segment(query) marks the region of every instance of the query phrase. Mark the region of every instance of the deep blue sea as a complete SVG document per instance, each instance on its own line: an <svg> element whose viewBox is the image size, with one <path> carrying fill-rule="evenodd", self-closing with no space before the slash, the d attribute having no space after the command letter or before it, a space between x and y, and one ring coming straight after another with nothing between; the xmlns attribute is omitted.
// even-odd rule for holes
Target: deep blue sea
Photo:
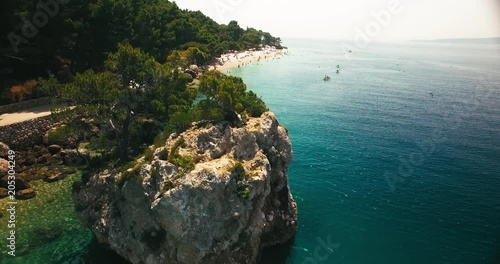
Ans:
<svg viewBox="0 0 500 264"><path fill-rule="evenodd" d="M495 263L495 255L500 254L500 45L467 44L438 42L417 42L373 44L346 57L339 47L342 42L291 40L284 43L290 48L290 55L281 59L233 70L231 74L242 77L249 88L260 95L289 131L293 146L294 158L289 171L290 187L299 207L299 230L291 246L273 249L266 252L262 263L292 263L296 264L337 263L353 264L364 263ZM332 80L324 82L323 75L329 75ZM339 74L335 73L337 64L340 68Z"/></svg>
<svg viewBox="0 0 500 264"><path fill-rule="evenodd" d="M259 94L289 131L295 156L289 170L290 187L299 208L299 229L292 244L268 250L263 255L261 264L334 264L439 263L462 264L500 263L500 44L468 44L437 42L374 43L347 56L341 52L339 41L286 40L284 44L289 47L290 56L231 70L231 74L242 77L249 88ZM124 263L97 246L90 233L77 222L71 197L71 183L78 179L78 175L53 184L33 182L39 193L34 199L19 202L18 257L7 258L3 248L0 263L87 263ZM331 76L331 81L322 81L325 75ZM3 227L0 232L2 239L6 235ZM341 71L336 74L337 64Z"/></svg>

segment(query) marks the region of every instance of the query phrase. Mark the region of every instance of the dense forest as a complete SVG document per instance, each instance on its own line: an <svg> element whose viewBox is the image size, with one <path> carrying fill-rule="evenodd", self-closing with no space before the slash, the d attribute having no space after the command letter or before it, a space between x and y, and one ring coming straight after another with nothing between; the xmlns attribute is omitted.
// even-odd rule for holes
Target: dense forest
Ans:
<svg viewBox="0 0 500 264"><path fill-rule="evenodd" d="M257 47L262 44L281 47L281 40L266 32L252 28L242 29L235 20L223 26L202 13L180 9L175 3L163 0L4 0L0 11L2 22L0 29L1 42L0 73L0 85L3 104L37 96L40 92L32 80L53 74L62 82L71 81L74 74L90 69L100 72L105 68L104 63L109 54L117 50L119 44L128 44L150 55L159 63L164 63L170 59L171 66L185 66L185 64L205 64L215 57L229 50L240 50Z"/></svg>
<svg viewBox="0 0 500 264"><path fill-rule="evenodd" d="M2 14L0 72L3 104L49 94L55 101L68 103L73 107L54 110L53 116L67 120L67 125L49 133L49 143L57 143L73 139L77 148L83 143L93 153L91 163L116 160L125 161L146 151L149 144L164 141L172 132L184 130L194 122L217 122L225 120L232 125L241 125L248 117L259 116L267 109L265 104L255 93L248 91L242 80L216 71L206 72L196 81L182 70L192 64L205 65L213 61L215 57L230 50L243 50L268 45L281 48L281 40L266 32L250 28L242 29L235 20L223 26L201 13L180 9L175 3L164 0L48 0L44 1L8 0L3 2ZM189 162L178 158L178 164L189 164Z"/></svg>

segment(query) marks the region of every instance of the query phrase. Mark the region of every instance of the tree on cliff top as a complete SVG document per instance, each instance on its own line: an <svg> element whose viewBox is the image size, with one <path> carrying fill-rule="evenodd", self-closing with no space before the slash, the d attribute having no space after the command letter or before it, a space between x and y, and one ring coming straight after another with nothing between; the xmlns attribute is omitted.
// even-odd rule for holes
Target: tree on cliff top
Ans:
<svg viewBox="0 0 500 264"><path fill-rule="evenodd" d="M57 98L68 101L77 107L73 110L82 115L96 119L100 123L115 131L120 159L124 160L128 159L131 122L138 118L155 118L166 121L173 112L180 111L186 111L191 105L195 94L187 89L187 80L183 74L157 62L154 58L138 49L127 44L119 45L118 51L109 55L106 61L106 71L97 73L92 70L88 70L81 74L77 74L74 81L64 85L58 84L54 78L40 81L42 86Z"/></svg>
<svg viewBox="0 0 500 264"><path fill-rule="evenodd" d="M218 71L208 71L202 75L200 82L199 91L204 99L199 102L197 106L201 115L201 119L211 119L217 121L224 120L235 122L241 121L239 115L244 117L247 116L258 117L264 112L268 110L263 100L251 91L246 91L246 86L241 78L225 75Z"/></svg>

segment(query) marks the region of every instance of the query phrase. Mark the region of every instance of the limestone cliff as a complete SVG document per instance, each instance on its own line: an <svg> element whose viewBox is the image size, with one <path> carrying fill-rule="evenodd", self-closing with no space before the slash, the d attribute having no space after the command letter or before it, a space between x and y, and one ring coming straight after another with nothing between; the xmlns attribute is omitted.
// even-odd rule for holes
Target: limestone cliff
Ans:
<svg viewBox="0 0 500 264"><path fill-rule="evenodd" d="M291 145L286 129L280 125L273 113L267 112L259 118L252 118L244 126L236 128L224 123L190 129L179 135L172 135L162 147L156 149L151 158L138 160L136 167L125 172L106 171L92 177L75 191L77 213L82 222L91 229L99 241L133 263L218 263L256 263L262 248L285 242L292 238L297 228L297 208L288 187L287 170L292 157Z"/></svg>

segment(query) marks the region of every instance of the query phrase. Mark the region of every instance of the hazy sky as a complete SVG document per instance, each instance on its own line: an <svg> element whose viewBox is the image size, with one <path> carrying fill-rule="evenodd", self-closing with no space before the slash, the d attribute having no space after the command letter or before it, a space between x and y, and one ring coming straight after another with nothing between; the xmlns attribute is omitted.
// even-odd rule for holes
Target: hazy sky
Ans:
<svg viewBox="0 0 500 264"><path fill-rule="evenodd" d="M423 39L499 37L500 37L500 0L329 0L183 0L174 1L182 8L201 11L218 22L226 24L231 20L237 20L243 28L248 26L267 31L276 36L287 37L342 39L352 39L357 33L357 28L361 31L372 30L374 40L400 40ZM390 14L390 16L380 15L382 22L389 21L386 25L379 25L379 30L374 24L375 20L373 12L381 14ZM397 12L390 13L388 6L392 2L400 3L400 7L392 10Z"/></svg>

